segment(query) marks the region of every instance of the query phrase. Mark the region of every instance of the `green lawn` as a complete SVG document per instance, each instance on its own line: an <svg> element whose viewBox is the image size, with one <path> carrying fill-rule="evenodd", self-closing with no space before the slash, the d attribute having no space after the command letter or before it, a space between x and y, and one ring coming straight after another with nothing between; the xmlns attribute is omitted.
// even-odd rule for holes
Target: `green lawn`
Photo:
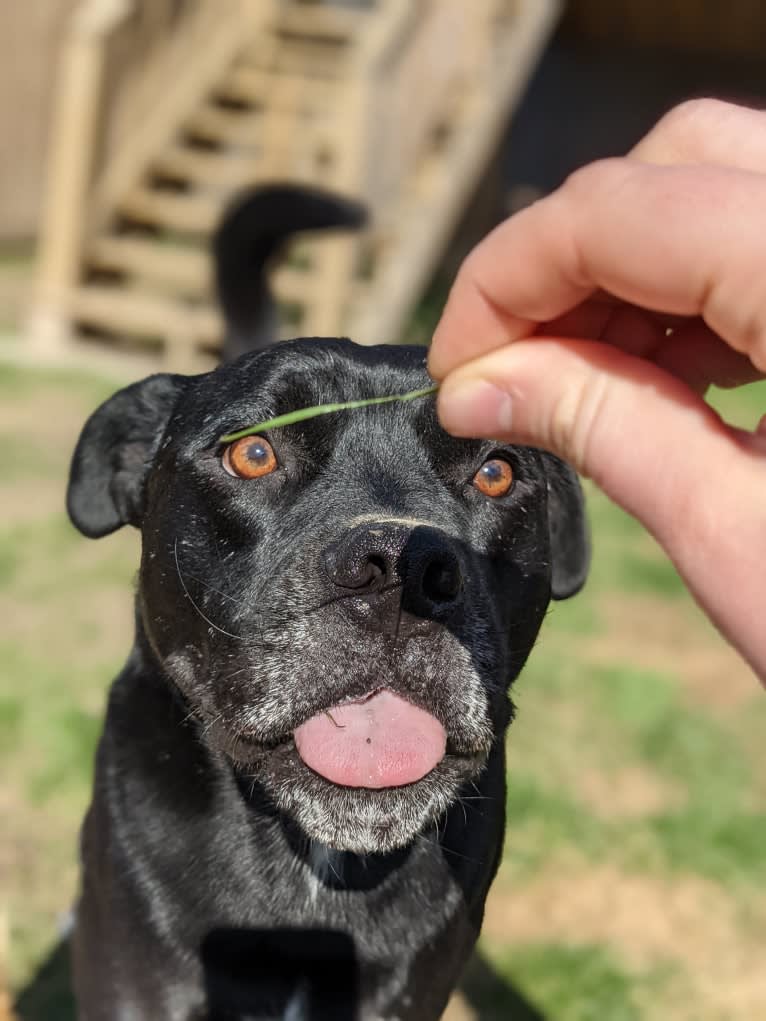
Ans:
<svg viewBox="0 0 766 1021"><path fill-rule="evenodd" d="M455 1016L560 1021L724 1021L755 1021L766 1003L762 950L766 921L766 698L753 677L692 605L674 571L642 529L593 491L588 491L596 555L591 580L581 597L552 607L536 650L517 687L518 718L509 735L508 837L504 861L488 905L482 955L465 981L470 1006ZM72 903L76 884L76 831L88 798L91 764L107 686L130 645L132 579L137 561L137 536L126 531L94 543L78 537L63 515L63 486L72 447L84 417L112 387L82 374L40 372L0 366L0 809L5 824L0 852L0 905L6 904L11 936L9 971L13 988L23 988L57 940L57 927ZM751 426L766 409L766 386L715 396L728 415ZM37 1016L63 1020L66 1009L49 1005Z"/></svg>

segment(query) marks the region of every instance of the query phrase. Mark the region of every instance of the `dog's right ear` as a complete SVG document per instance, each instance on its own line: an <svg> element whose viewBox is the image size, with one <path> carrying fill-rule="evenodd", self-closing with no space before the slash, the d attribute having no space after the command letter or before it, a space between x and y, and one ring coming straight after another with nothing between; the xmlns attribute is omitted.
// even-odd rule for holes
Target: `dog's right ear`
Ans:
<svg viewBox="0 0 766 1021"><path fill-rule="evenodd" d="M72 522L86 537L97 538L109 534L125 524L140 525L143 515L145 481L164 434L171 415L188 382L188 377L166 374L158 374L120 390L97 409L86 422L73 455L67 493L67 509Z"/></svg>
<svg viewBox="0 0 766 1021"><path fill-rule="evenodd" d="M568 464L549 452L541 452L546 471L548 494L548 516L552 563L551 593L554 600L565 599L577 593L584 585L590 565L591 547L582 489L576 473Z"/></svg>

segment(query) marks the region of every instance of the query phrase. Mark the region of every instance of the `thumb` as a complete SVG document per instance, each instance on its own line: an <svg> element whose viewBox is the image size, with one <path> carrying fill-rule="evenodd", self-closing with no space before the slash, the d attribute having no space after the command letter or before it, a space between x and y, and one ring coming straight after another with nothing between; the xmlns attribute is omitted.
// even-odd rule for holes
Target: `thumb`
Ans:
<svg viewBox="0 0 766 1021"><path fill-rule="evenodd" d="M755 497L764 493L763 465L736 430L730 429L702 399L673 376L649 362L599 342L535 338L516 342L460 367L445 378L438 397L439 417L445 429L459 436L478 436L543 447L559 455L592 479L617 503L637 518L657 537L706 611L739 648L748 648L740 634L763 600L764 593L741 579L743 549L761 549L766 527L766 501Z"/></svg>

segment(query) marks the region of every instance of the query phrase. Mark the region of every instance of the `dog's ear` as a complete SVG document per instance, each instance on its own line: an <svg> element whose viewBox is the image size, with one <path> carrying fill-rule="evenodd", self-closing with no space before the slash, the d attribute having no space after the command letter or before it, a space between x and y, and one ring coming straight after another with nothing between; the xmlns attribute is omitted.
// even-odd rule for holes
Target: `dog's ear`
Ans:
<svg viewBox="0 0 766 1021"><path fill-rule="evenodd" d="M591 548L583 494L577 475L569 465L548 452L542 454L546 472L548 496L548 517L552 563L551 593L554 599L564 599L577 593L583 586L589 569Z"/></svg>
<svg viewBox="0 0 766 1021"><path fill-rule="evenodd" d="M86 537L97 538L109 534L125 524L139 525L143 515L144 486L151 463L158 449L173 410L188 381L187 377L165 374L158 374L120 390L97 409L86 422L73 455L67 493L67 509L72 522Z"/></svg>

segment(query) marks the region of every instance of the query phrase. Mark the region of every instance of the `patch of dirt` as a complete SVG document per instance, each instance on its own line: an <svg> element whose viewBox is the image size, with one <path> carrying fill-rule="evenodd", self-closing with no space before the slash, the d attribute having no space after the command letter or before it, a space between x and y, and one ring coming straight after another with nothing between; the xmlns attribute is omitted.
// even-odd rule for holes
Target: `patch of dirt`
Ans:
<svg viewBox="0 0 766 1021"><path fill-rule="evenodd" d="M15 326L22 323L24 316L28 309L32 297L34 276L32 257L22 257L22 261L17 264L7 264L0 266L0 324Z"/></svg>
<svg viewBox="0 0 766 1021"><path fill-rule="evenodd" d="M460 992L456 992L452 997L445 1012L442 1016L442 1021L478 1021L478 1017L474 1010L470 1007L465 998Z"/></svg>
<svg viewBox="0 0 766 1021"><path fill-rule="evenodd" d="M18 479L11 483L0 484L0 504L3 526L30 520L38 520L54 512L63 510L65 497L66 475L77 438L87 415L82 398L68 395L48 388L43 395L0 403L0 436L15 441L21 436L28 440L31 448L45 446L46 463L59 464L61 468L46 478L41 471L36 477Z"/></svg>
<svg viewBox="0 0 766 1021"><path fill-rule="evenodd" d="M679 808L684 802L684 792L658 776L648 769L640 766L626 766L609 770L592 767L580 770L577 775L576 789L578 799L598 817L606 819L636 819L649 815Z"/></svg>
<svg viewBox="0 0 766 1021"><path fill-rule="evenodd" d="M37 479L10 484L0 484L0 506L2 510L2 525L6 527L30 521L39 521L49 517L58 510L62 510L65 504L65 484L59 479L43 480Z"/></svg>
<svg viewBox="0 0 766 1021"><path fill-rule="evenodd" d="M497 883L488 900L482 937L498 943L523 945L536 942L605 944L631 966L641 969L669 962L681 967L683 979L695 1001L690 1016L699 1021L751 1021L761 1015L766 1001L766 970L763 966L763 934L766 929L766 895L749 902L747 919L738 905L717 885L698 877L661 878L628 874L612 866L580 867L567 862L547 867L538 877L512 888ZM659 1017L678 1016L674 1013L652 1015Z"/></svg>
<svg viewBox="0 0 766 1021"><path fill-rule="evenodd" d="M0 910L0 1021L13 1021L14 1016L11 1009L11 998L9 989L8 970L9 924L6 910Z"/></svg>
<svg viewBox="0 0 766 1021"><path fill-rule="evenodd" d="M133 641L134 621L133 600L130 585L126 583L125 588L100 586L91 590L79 592L73 605L71 593L48 594L41 609L15 596L0 595L0 617L3 633L13 636L14 640L34 654L43 634L47 651L55 649L55 658L85 667L108 661L123 652L126 656Z"/></svg>
<svg viewBox="0 0 766 1021"><path fill-rule="evenodd" d="M593 661L601 663L628 662L636 667L662 671L671 671L685 687L688 696L696 703L718 709L735 709L759 693L759 683L750 669L733 649L722 639L697 608L684 601L674 603L624 594L617 598L612 597L600 599L598 609L604 623L604 634L583 640L581 646L582 653Z"/></svg>
<svg viewBox="0 0 766 1021"><path fill-rule="evenodd" d="M13 818L13 827L8 839L0 843L0 903L5 913L10 935L6 960L7 980L11 987L17 989L21 987L58 933L61 920L71 907L77 888L77 835L85 805L70 799L50 801L43 808L31 804L20 796L15 784L11 787L1 778L0 783L0 818Z"/></svg>
<svg viewBox="0 0 766 1021"><path fill-rule="evenodd" d="M83 397L79 394L71 395L47 386L43 394L36 394L28 399L19 399L0 403L0 433L22 434L35 440L53 444L55 450L66 454L67 464L78 435L88 413Z"/></svg>

